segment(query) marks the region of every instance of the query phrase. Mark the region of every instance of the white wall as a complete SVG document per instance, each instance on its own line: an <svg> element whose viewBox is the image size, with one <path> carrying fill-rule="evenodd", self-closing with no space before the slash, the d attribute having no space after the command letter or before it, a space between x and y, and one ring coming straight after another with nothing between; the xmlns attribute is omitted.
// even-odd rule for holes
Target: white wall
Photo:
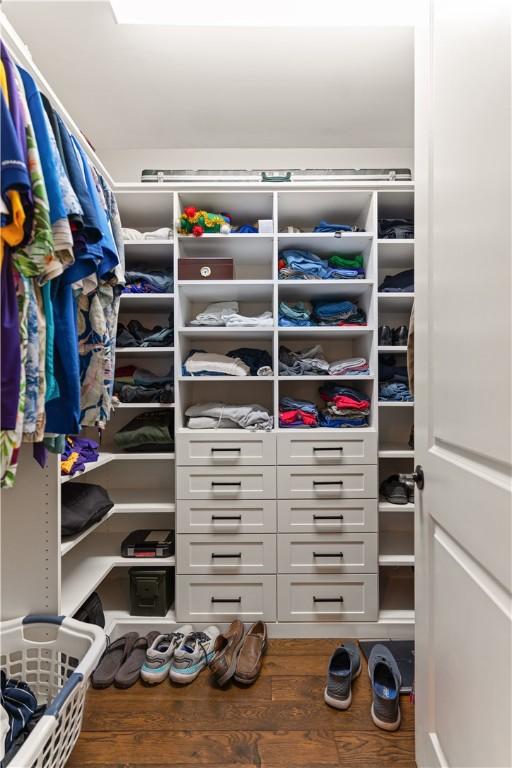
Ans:
<svg viewBox="0 0 512 768"><path fill-rule="evenodd" d="M141 149L97 149L98 154L115 180L119 182L139 182L142 169L254 169L305 168L372 168L403 167L413 169L414 148L402 148L267 148Z"/></svg>

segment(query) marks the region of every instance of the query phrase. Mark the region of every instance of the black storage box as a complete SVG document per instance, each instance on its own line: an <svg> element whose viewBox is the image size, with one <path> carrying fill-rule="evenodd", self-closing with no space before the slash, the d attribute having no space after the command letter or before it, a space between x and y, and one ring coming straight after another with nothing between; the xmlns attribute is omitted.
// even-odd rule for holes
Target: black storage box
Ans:
<svg viewBox="0 0 512 768"><path fill-rule="evenodd" d="M121 553L123 557L169 557L175 554L175 536L173 530L165 529L139 529L130 533L123 541L121 545Z"/></svg>
<svg viewBox="0 0 512 768"><path fill-rule="evenodd" d="M174 568L155 568L133 567L129 569L130 587L130 615L145 616L165 616L174 601Z"/></svg>

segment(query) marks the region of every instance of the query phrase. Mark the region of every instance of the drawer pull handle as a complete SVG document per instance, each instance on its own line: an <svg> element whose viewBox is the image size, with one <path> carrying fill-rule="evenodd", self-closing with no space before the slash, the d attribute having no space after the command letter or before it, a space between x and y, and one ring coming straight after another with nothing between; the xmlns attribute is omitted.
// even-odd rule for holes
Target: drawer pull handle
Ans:
<svg viewBox="0 0 512 768"><path fill-rule="evenodd" d="M327 481L313 480L313 485L315 486L326 485L331 486L338 485L342 486L343 485L343 481L342 480L334 481Z"/></svg>
<svg viewBox="0 0 512 768"><path fill-rule="evenodd" d="M219 486L225 487L226 486L232 486L241 487L242 485L241 481L219 482L221 481L212 481L211 483L211 487L213 488Z"/></svg>
<svg viewBox="0 0 512 768"><path fill-rule="evenodd" d="M313 514L313 519L316 520L338 520L342 521L344 518L342 514L336 515L323 515Z"/></svg>
<svg viewBox="0 0 512 768"><path fill-rule="evenodd" d="M319 603L340 602L344 602L343 598L342 596L331 598L321 598L314 596L313 597L313 602L315 603Z"/></svg>
<svg viewBox="0 0 512 768"><path fill-rule="evenodd" d="M343 552L327 553L323 553L313 552L313 557L317 558L321 558L336 557L343 558Z"/></svg>
<svg viewBox="0 0 512 768"><path fill-rule="evenodd" d="M240 551L239 553L235 553L231 554L227 553L212 553L211 556L213 558L242 558L242 554Z"/></svg>
<svg viewBox="0 0 512 768"><path fill-rule="evenodd" d="M322 447L314 446L313 448L313 452L337 451L342 452L343 450L343 446L338 446Z"/></svg>
<svg viewBox="0 0 512 768"><path fill-rule="evenodd" d="M211 598L211 602L214 603L241 603L242 599L241 596L240 596L236 598L217 598L213 596Z"/></svg>
<svg viewBox="0 0 512 768"><path fill-rule="evenodd" d="M212 454L216 452L234 452L241 453L241 448L239 447L229 447L231 448L224 447L215 447L211 446L211 452Z"/></svg>
<svg viewBox="0 0 512 768"><path fill-rule="evenodd" d="M213 513L211 517L212 521L219 520L240 520L242 519L242 515L215 515Z"/></svg>

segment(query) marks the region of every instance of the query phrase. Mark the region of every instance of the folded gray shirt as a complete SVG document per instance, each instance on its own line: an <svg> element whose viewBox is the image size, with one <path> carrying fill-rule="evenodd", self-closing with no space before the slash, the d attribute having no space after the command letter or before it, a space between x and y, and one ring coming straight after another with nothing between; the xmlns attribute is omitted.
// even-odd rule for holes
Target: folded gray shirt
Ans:
<svg viewBox="0 0 512 768"><path fill-rule="evenodd" d="M267 408L258 404L238 405L230 405L220 402L211 402L207 403L200 403L189 407L185 412L185 416L192 420L192 425L188 424L191 428L199 428L196 421L197 417L207 417L212 420L211 427L202 426L201 428L227 428L223 426L227 421L232 422L232 426L254 431L259 430L271 431L273 424L273 418ZM218 425L214 426L213 419ZM222 427L217 426L222 423Z"/></svg>

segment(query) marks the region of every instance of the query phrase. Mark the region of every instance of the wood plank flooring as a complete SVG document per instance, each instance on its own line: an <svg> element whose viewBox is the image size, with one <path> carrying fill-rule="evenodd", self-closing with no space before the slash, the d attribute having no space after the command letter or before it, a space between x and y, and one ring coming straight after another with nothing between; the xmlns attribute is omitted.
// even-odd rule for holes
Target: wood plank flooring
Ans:
<svg viewBox="0 0 512 768"><path fill-rule="evenodd" d="M89 690L82 734L66 767L68 768L216 768L414 768L414 708L405 695L401 697L402 726L396 733L386 733L374 727L370 715L371 694L365 661L360 677L353 684L353 701L349 710L341 713L325 705L322 697L328 658L340 640L271 640L260 679L248 689L233 683L224 690L217 688L206 669L190 686L178 686L166 681L157 687L147 687L140 683L125 691L112 688L103 691Z"/></svg>

